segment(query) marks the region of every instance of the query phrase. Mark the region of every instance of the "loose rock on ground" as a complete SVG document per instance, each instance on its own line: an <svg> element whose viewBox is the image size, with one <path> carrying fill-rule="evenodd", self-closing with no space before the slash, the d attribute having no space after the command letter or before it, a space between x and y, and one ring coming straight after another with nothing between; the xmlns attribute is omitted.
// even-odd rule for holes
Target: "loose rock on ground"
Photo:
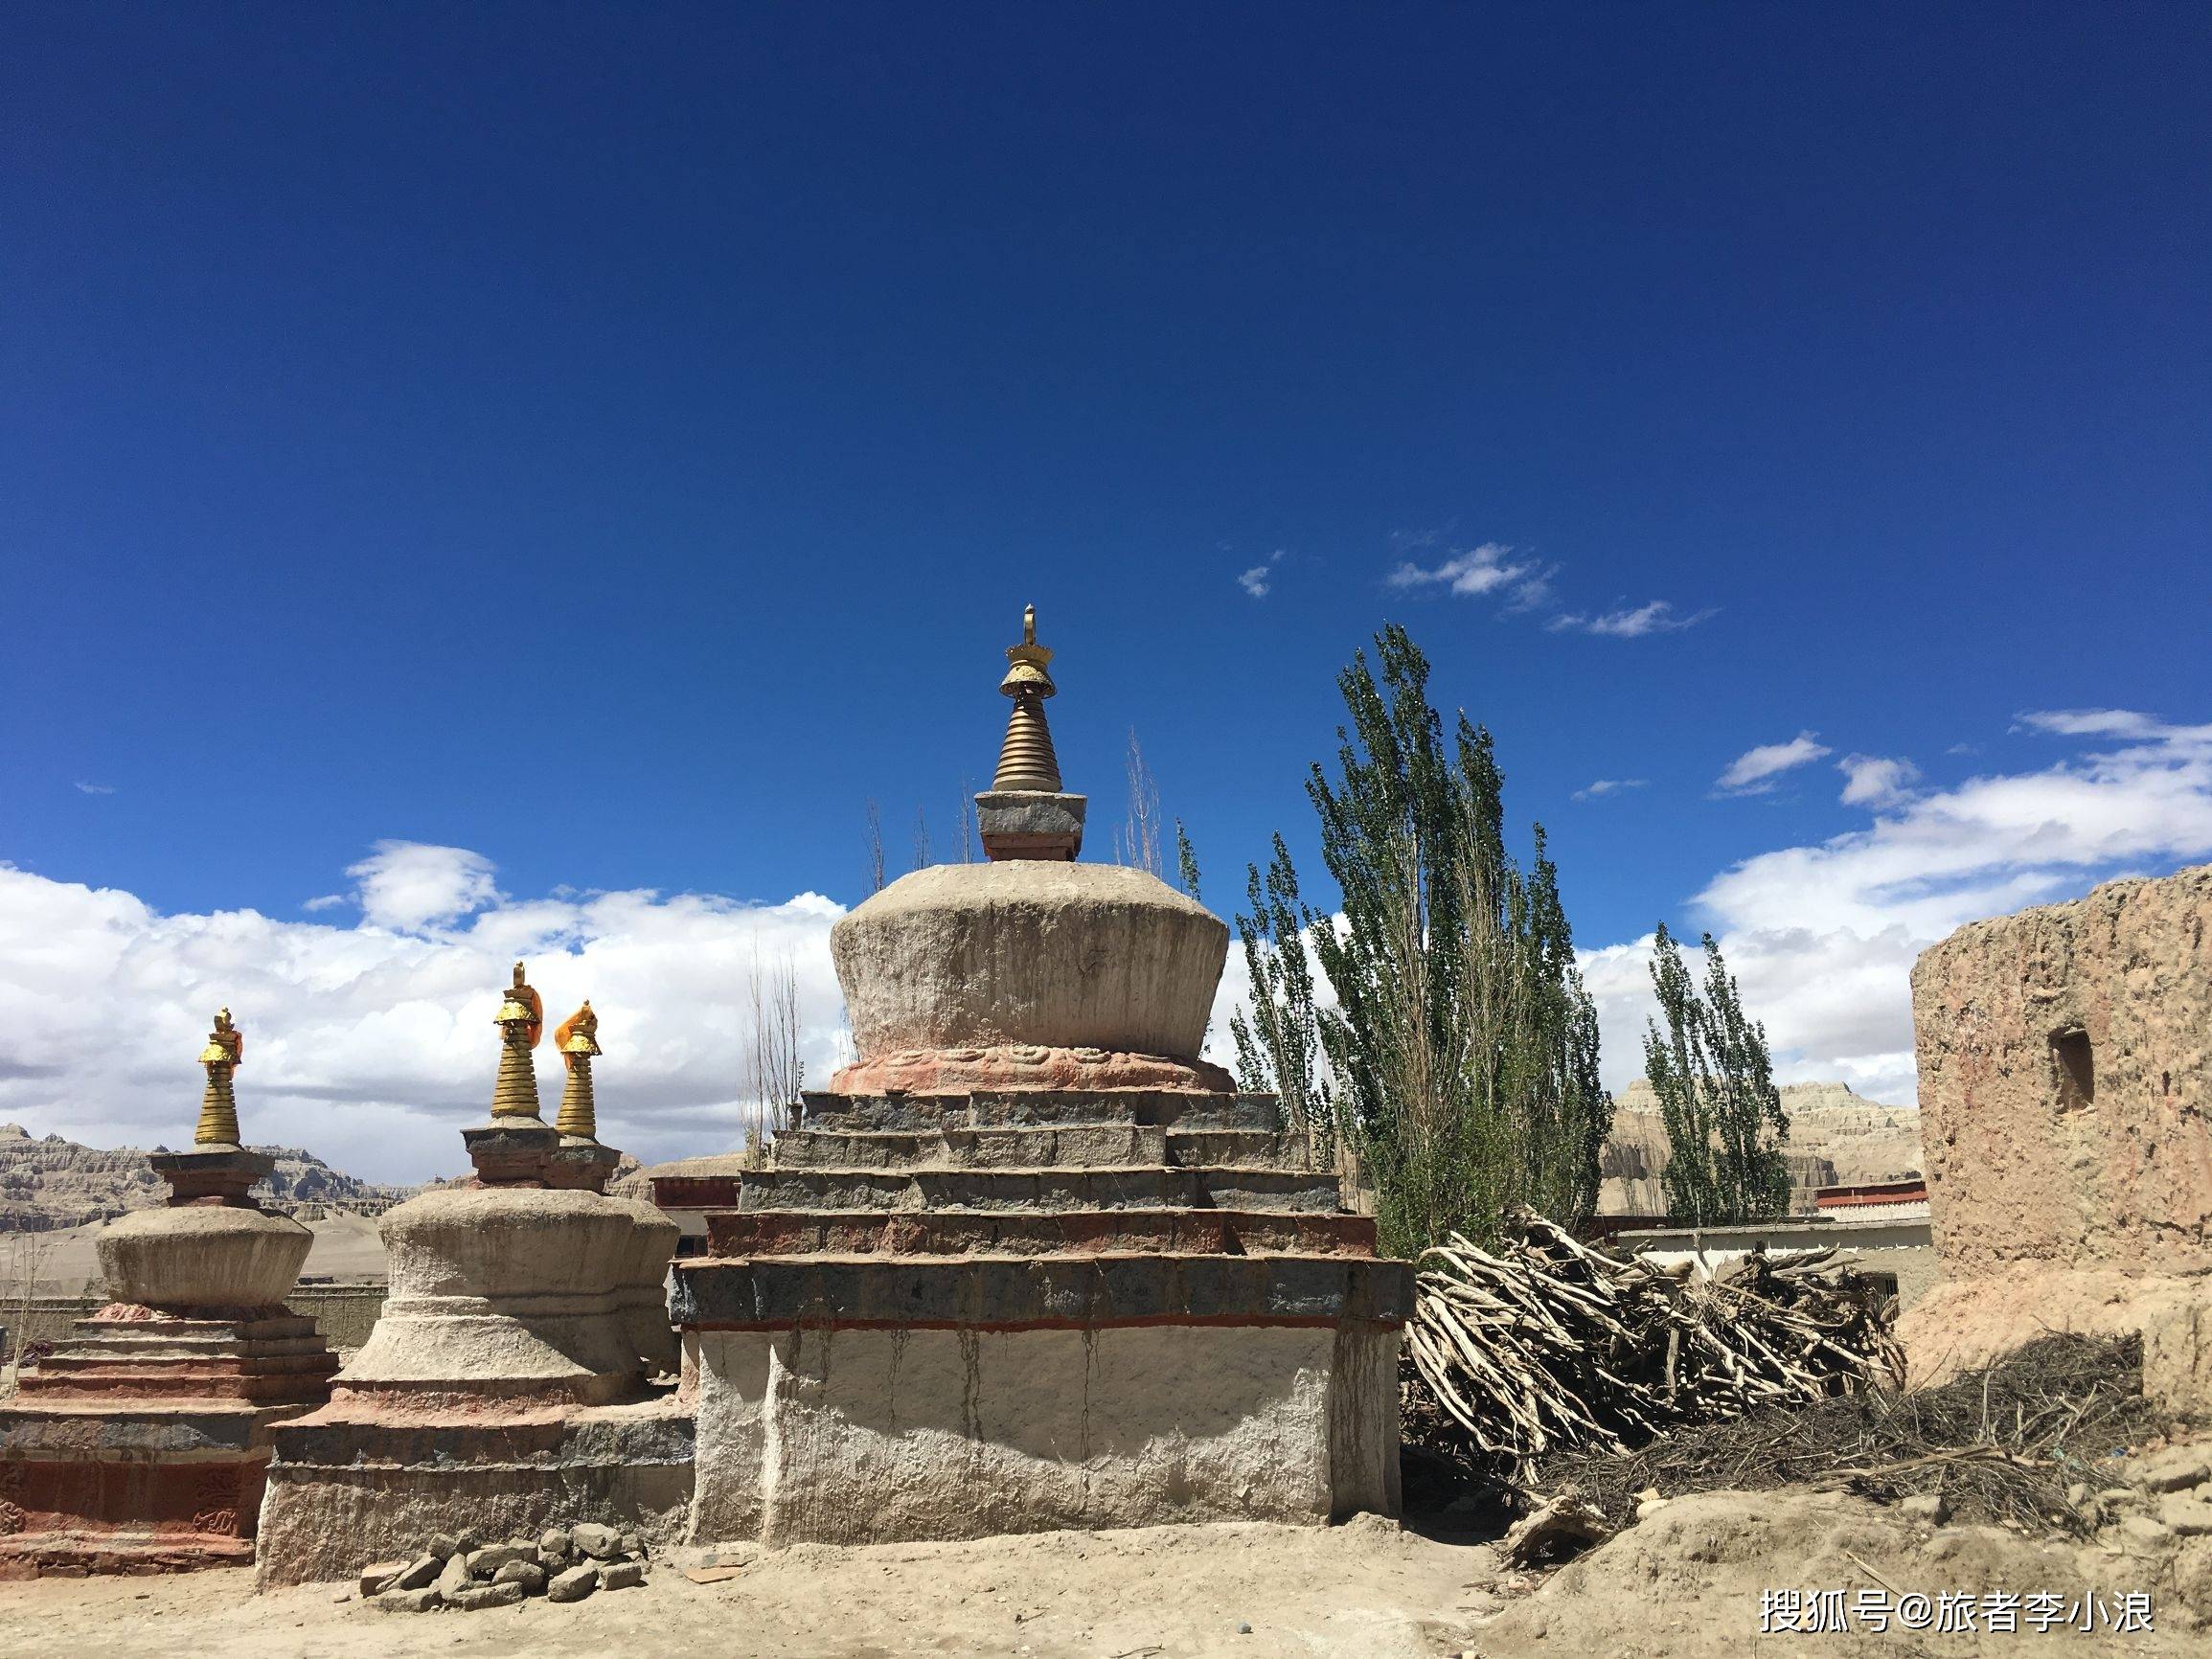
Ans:
<svg viewBox="0 0 2212 1659"><path fill-rule="evenodd" d="M585 1521L569 1528L550 1528L535 1539L520 1538L485 1545L467 1533L434 1534L422 1554L405 1562L382 1561L362 1568L359 1578L360 1594L383 1611L424 1612L443 1606L465 1612L516 1604L538 1594L555 1602L573 1602L601 1590L630 1588L644 1584L650 1552L638 1534Z"/></svg>

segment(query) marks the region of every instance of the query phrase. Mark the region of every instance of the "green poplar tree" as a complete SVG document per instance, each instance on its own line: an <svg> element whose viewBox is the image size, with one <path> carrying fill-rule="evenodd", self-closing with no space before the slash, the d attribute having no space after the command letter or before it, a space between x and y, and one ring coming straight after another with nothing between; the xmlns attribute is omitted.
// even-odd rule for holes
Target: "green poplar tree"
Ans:
<svg viewBox="0 0 2212 1659"><path fill-rule="evenodd" d="M1200 898L1199 883L1200 874L1194 847L1187 834L1182 821L1178 818L1175 822L1175 830L1178 880L1181 890L1196 902Z"/></svg>
<svg viewBox="0 0 2212 1659"><path fill-rule="evenodd" d="M1771 1074L1771 1059L1763 1025L1745 1017L1738 986L1711 934L1702 936L1707 980L1701 996L1676 943L1662 922L1657 929L1651 972L1665 1027L1648 1020L1645 1043L1646 1076L1659 1101L1671 1156L1661 1178L1670 1215L1699 1226L1738 1224L1781 1216L1788 1211L1791 1184L1782 1149L1789 1123Z"/></svg>
<svg viewBox="0 0 2212 1659"><path fill-rule="evenodd" d="M1279 837L1266 886L1252 872L1252 914L1238 920L1254 971L1250 1042L1240 1040L1240 1065L1279 1081L1310 1021L1344 1127L1357 1136L1376 1182L1380 1240L1392 1254L1411 1255L1454 1230L1494 1239L1503 1212L1522 1203L1568 1223L1589 1214L1597 1198L1599 1149L1611 1123L1611 1102L1599 1084L1596 1014L1576 967L1570 932L1540 827L1525 873L1504 847L1501 777L1489 733L1459 715L1450 744L1426 695L1427 662L1401 626L1376 636L1380 681L1363 650L1338 679L1351 723L1340 730L1335 780L1314 765L1308 787L1320 818L1322 856L1342 896L1341 920L1319 916L1298 898L1295 875ZM1335 1007L1312 1010L1305 941L1334 996Z"/></svg>
<svg viewBox="0 0 2212 1659"><path fill-rule="evenodd" d="M1241 1089L1277 1095L1287 1123L1307 1134L1320 1162L1330 1162L1335 1139L1335 1114L1320 1042L1311 961L1303 935L1310 917L1301 900L1291 858L1279 833L1273 839L1273 856L1264 882L1258 867L1248 867L1247 900L1251 910L1234 919L1253 987L1248 1009L1233 1011L1230 1022Z"/></svg>

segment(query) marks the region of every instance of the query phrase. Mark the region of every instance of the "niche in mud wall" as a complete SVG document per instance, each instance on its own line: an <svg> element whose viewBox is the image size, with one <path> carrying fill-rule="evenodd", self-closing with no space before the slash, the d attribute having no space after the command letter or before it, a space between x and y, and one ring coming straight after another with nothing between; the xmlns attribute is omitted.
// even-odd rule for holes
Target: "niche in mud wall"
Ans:
<svg viewBox="0 0 2212 1659"><path fill-rule="evenodd" d="M2093 1045L2087 1033L2077 1026L2055 1032L2049 1039L2059 1105L2062 1110L2080 1110L2093 1105L2095 1101L2095 1069Z"/></svg>

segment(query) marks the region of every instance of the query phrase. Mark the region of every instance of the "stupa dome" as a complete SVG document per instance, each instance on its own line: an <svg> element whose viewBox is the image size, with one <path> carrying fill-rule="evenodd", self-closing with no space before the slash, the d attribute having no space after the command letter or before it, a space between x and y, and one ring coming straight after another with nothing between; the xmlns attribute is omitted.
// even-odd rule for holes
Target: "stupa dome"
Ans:
<svg viewBox="0 0 2212 1659"><path fill-rule="evenodd" d="M241 1206L209 1205L137 1211L112 1221L96 1237L95 1247L109 1295L119 1303L169 1308L214 1307L255 1309L279 1307L292 1288L312 1245L312 1231L292 1218Z"/></svg>
<svg viewBox="0 0 2212 1659"><path fill-rule="evenodd" d="M1228 1087L1226 1076L1197 1058L1227 948L1228 929L1220 920L1147 872L1121 866L1020 859L927 868L903 877L843 918L832 930L832 948L859 1058L832 1082L839 1092L952 1092L977 1088Z"/></svg>

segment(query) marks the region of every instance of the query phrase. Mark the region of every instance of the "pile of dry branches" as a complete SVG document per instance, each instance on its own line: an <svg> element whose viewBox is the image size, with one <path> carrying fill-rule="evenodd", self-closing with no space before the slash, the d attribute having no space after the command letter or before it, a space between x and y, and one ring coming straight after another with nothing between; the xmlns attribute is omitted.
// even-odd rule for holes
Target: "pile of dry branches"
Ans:
<svg viewBox="0 0 2212 1659"><path fill-rule="evenodd" d="M1787 1485L1829 1486L1881 1499L1939 1492L1960 1518L2013 1523L2028 1531L2085 1534L2093 1525L2091 1512L2065 1497L2077 1481L2094 1489L2114 1484L2110 1459L2161 1426L2140 1389L2140 1338L2052 1334L2029 1343L1987 1367L1936 1387L1898 1393L1874 1391L1685 1429L1628 1455L1579 1449L1547 1461L1540 1472L1543 1486L1573 1492L1616 1526L1632 1517L1638 1495L1654 1489L1667 1497L1718 1489L1768 1489Z"/></svg>
<svg viewBox="0 0 2212 1659"><path fill-rule="evenodd" d="M1804 1403L1853 1391L1869 1382L1903 1384L1903 1355L1890 1334L1892 1301L1824 1249L1776 1266L1760 1252L1740 1260L1728 1273L1703 1284L1644 1261L1596 1250L1525 1210L1508 1218L1516 1238L1493 1255L1456 1234L1420 1258L1414 1318L1407 1329L1407 1353L1444 1420L1472 1444L1471 1462L1527 1490L1539 1462L1572 1446L1619 1455L1682 1424L1736 1417L1763 1406Z"/></svg>

